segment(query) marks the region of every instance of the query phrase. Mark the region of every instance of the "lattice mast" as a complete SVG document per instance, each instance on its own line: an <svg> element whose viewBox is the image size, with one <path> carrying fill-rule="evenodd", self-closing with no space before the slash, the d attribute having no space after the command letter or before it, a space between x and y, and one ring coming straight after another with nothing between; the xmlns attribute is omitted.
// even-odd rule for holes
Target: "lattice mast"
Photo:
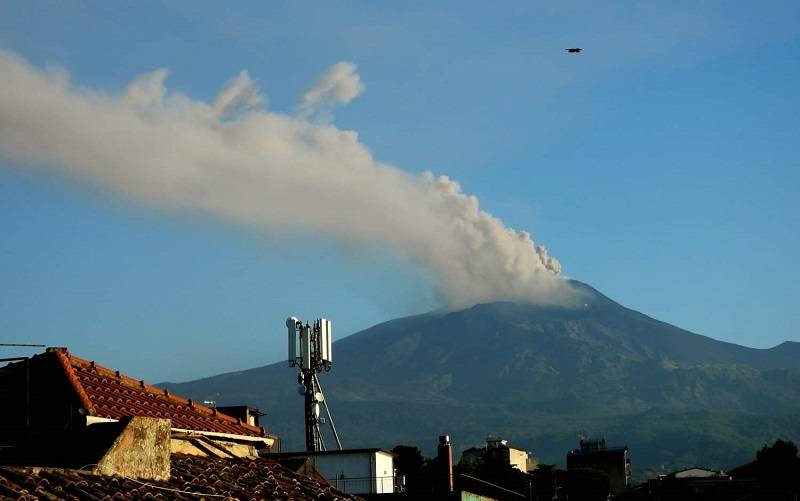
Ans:
<svg viewBox="0 0 800 501"><path fill-rule="evenodd" d="M298 382L302 386L298 389L304 396L306 451L321 451L326 449L320 426L325 421L320 415L320 407L323 406L339 451L342 447L332 417L330 410L324 397L317 374L322 371L329 371L332 366L332 326L331 321L323 318L318 319L311 325L304 323L296 317L289 317L286 322L288 334L288 359L290 367L299 367Z"/></svg>

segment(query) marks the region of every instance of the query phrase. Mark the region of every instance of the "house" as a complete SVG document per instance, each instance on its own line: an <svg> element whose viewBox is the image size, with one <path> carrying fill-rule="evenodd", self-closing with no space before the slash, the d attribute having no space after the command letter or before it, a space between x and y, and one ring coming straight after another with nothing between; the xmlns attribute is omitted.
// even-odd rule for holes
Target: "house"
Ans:
<svg viewBox="0 0 800 501"><path fill-rule="evenodd" d="M604 439L594 440L582 440L580 442L580 448L568 452L566 458L567 470L586 469L601 473L608 478L612 494L618 495L627 490L630 484L630 463L627 446L617 447L607 447Z"/></svg>
<svg viewBox="0 0 800 501"><path fill-rule="evenodd" d="M60 440L66 440L65 431L76 435L97 425L135 416L169 419L171 433L170 442L171 452L226 457L257 457L259 451L273 451L279 448L279 438L265 432L263 428L184 398L88 360L77 357L64 348L48 348L45 352L0 368L0 407L5 411L0 414L0 445L6 456L10 451L9 446L20 440L43 441L54 435Z"/></svg>
<svg viewBox="0 0 800 501"><path fill-rule="evenodd" d="M333 488L309 462L259 458L258 453L277 449L277 438L244 417L236 418L196 403L71 354L66 349L56 348L32 357L16 361L0 368L0 470L0 499L110 499L133 500L153 498L184 499L311 499L340 500L359 499Z"/></svg>
<svg viewBox="0 0 800 501"><path fill-rule="evenodd" d="M282 460L304 458L337 489L347 493L360 495L373 494L394 494L396 489L394 462L395 453L376 448L367 448L363 449L355 449L320 451L288 452L265 454L264 458Z"/></svg>

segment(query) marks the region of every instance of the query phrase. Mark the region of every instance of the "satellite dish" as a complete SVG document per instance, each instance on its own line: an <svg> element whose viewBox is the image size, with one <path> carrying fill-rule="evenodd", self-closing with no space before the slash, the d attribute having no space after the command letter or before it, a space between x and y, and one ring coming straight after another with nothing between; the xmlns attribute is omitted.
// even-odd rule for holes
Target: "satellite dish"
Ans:
<svg viewBox="0 0 800 501"><path fill-rule="evenodd" d="M315 392L314 397L316 402L323 402L324 400L324 395L320 392Z"/></svg>
<svg viewBox="0 0 800 501"><path fill-rule="evenodd" d="M301 385L297 387L297 390L298 394L303 395L305 394L305 387Z"/></svg>

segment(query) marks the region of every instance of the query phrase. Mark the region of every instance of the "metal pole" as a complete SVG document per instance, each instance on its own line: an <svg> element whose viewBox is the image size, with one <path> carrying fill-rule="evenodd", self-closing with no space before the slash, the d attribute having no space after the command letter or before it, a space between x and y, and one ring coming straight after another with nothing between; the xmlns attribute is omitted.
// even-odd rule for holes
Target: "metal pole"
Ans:
<svg viewBox="0 0 800 501"><path fill-rule="evenodd" d="M26 357L25 362L25 372L26 382L25 386L26 390L25 399L25 422L26 432L30 432L31 403L30 378L30 359Z"/></svg>
<svg viewBox="0 0 800 501"><path fill-rule="evenodd" d="M338 448L341 452L342 447L331 413L327 404L327 398L323 399L323 403L331 428L333 434ZM316 383L319 388L320 393L323 393L316 374L314 376Z"/></svg>
<svg viewBox="0 0 800 501"><path fill-rule="evenodd" d="M324 441L319 425L319 423L315 423L315 429L319 442L319 450L324 451L326 451L326 447Z"/></svg>
<svg viewBox="0 0 800 501"><path fill-rule="evenodd" d="M316 418L314 415L314 369L306 369L301 372L304 374L303 381L305 388L305 416L306 438L306 451L319 451L316 424Z"/></svg>

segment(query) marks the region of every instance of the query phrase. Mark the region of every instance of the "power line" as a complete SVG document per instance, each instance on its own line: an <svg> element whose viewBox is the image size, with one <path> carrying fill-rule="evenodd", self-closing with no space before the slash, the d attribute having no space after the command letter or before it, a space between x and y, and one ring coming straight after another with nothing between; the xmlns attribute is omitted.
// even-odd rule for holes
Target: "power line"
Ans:
<svg viewBox="0 0 800 501"><path fill-rule="evenodd" d="M465 474L462 473L461 476L489 485L502 490L521 497L525 498L525 495L518 492L514 491L493 483L483 480L482 479Z"/></svg>

